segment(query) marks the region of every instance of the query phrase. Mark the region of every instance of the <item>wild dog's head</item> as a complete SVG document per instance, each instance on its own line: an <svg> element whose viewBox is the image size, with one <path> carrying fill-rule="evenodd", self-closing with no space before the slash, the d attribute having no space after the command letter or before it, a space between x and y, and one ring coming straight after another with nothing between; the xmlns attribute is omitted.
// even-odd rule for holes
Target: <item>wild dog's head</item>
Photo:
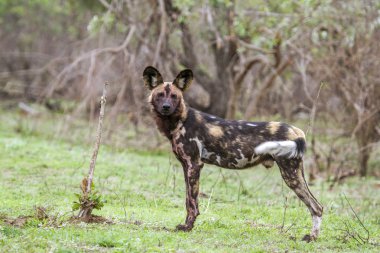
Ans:
<svg viewBox="0 0 380 253"><path fill-rule="evenodd" d="M186 112L186 108L183 97L183 92L189 87L191 83L193 78L193 74L190 69L186 69L180 72L174 80L173 82L164 82L162 77L158 70L153 67L149 66L145 68L143 73L143 77L145 85L152 91L149 97L149 101L152 106L154 111L161 116L176 116L183 117Z"/></svg>

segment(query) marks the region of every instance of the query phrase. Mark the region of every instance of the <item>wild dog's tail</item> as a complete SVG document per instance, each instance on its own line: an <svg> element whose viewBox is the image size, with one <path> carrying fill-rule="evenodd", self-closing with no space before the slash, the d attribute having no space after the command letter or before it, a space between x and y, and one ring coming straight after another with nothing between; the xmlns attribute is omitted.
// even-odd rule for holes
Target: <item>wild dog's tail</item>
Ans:
<svg viewBox="0 0 380 253"><path fill-rule="evenodd" d="M300 137L294 140L278 141L270 141L264 142L258 145L255 149L255 153L259 155L264 154L269 154L276 157L283 156L290 158L302 158L304 153L306 152L306 145L305 138Z"/></svg>

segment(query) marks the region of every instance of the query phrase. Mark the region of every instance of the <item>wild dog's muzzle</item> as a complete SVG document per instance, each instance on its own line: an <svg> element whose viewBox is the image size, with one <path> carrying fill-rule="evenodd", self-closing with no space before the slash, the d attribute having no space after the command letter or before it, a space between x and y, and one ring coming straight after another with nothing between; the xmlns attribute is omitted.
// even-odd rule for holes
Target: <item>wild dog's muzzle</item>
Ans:
<svg viewBox="0 0 380 253"><path fill-rule="evenodd" d="M162 106L161 112L163 115L167 115L171 113L171 107L170 103L164 103Z"/></svg>

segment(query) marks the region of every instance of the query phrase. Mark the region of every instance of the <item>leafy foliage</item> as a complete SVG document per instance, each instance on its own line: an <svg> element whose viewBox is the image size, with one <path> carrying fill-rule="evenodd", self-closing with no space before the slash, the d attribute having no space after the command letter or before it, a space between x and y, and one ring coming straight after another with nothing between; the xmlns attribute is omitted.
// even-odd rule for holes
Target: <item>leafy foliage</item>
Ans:
<svg viewBox="0 0 380 253"><path fill-rule="evenodd" d="M79 208L90 206L95 209L100 210L101 210L104 205L106 201L100 193L96 190L95 189L95 185L92 181L91 185L91 189L90 193L85 192L85 188L81 187L82 193L83 194L75 193L77 200L73 202L72 206L72 210L75 211L81 209ZM82 180L85 181L87 180Z"/></svg>

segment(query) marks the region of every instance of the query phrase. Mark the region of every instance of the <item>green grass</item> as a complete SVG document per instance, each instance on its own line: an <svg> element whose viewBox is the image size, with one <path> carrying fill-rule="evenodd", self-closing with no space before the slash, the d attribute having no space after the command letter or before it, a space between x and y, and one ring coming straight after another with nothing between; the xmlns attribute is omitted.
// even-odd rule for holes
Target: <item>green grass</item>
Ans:
<svg viewBox="0 0 380 253"><path fill-rule="evenodd" d="M57 216L61 222L59 227L32 218L22 227L15 227L0 221L0 252L106 252L282 252L286 251L331 252L378 252L380 240L380 182L374 178L362 179L352 178L330 191L328 182L317 180L310 188L324 206L324 216L321 235L316 243L301 242L301 237L309 232L311 221L308 210L283 183L277 167L267 170L262 167L241 171L222 170L212 166L205 166L202 172L201 181L200 215L192 232L174 232L173 228L185 219L183 171L166 145L167 152L143 152L115 149L110 146L101 146L95 172L95 185L107 201L103 209L93 213L113 220L115 224L73 224L68 222L71 212L72 202L76 200L74 194L79 192L80 182L87 172L93 145L82 144L80 139L70 142L61 138L55 138L43 129L25 131L34 122L27 118L20 127L18 116L4 112L0 115L0 217L16 218L21 215L34 215L36 205L45 207L50 215ZM370 242L362 245L348 235L348 231L365 235L365 231L359 224L345 199L345 195L370 233ZM44 121L53 129L56 121ZM284 220L284 205L288 205Z"/></svg>

